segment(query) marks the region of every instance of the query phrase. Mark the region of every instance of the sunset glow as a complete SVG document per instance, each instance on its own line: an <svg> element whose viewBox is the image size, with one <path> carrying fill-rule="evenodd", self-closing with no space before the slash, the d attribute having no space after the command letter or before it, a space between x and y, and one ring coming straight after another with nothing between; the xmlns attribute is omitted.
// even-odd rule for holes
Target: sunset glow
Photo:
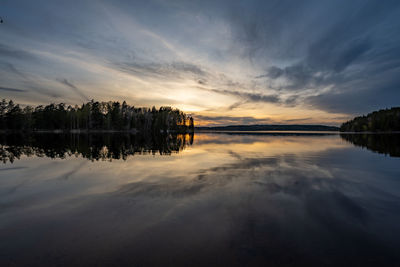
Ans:
<svg viewBox="0 0 400 267"><path fill-rule="evenodd" d="M394 106L399 98L399 81L395 64L387 67L385 57L398 61L399 54L393 50L400 35L395 23L397 9L371 4L345 3L360 11L355 18L350 7L340 11L337 4L314 1L303 5L299 12L297 6L276 5L267 1L252 1L248 4L225 1L123 1L102 1L93 5L90 0L77 3L45 1L7 1L2 1L1 10L4 21L0 28L0 95L22 104L38 105L53 102L64 102L75 105L94 99L98 101L119 100L137 106L173 106L194 116L197 125L258 124L272 123L283 124L326 124L337 125L354 116L370 110ZM273 11L279 10L279 21ZM368 10L381 10L372 15ZM386 29L384 36L379 30Z"/></svg>

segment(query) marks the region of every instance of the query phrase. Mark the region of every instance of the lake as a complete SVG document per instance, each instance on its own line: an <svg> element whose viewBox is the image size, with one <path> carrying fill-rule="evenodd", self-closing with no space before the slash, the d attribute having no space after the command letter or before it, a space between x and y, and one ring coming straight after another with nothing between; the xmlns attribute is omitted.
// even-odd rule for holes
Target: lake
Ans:
<svg viewBox="0 0 400 267"><path fill-rule="evenodd" d="M400 266L400 134L353 134L292 132L288 133L265 133L197 133L193 135L183 135L152 137L118 134L89 135L75 134L0 135L0 219L0 266L155 266L214 266L219 265L242 266L290 266L297 265L320 266Z"/></svg>

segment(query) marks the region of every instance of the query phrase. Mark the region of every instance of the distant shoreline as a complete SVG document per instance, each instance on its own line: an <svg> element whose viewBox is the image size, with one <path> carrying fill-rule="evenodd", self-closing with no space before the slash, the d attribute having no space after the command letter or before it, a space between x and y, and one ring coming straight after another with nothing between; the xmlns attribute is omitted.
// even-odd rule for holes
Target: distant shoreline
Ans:
<svg viewBox="0 0 400 267"><path fill-rule="evenodd" d="M256 133L263 134L268 134L268 133L272 134L277 133L275 134L284 133L289 133L287 134L294 133L312 133L331 134L338 134L341 132L337 131L325 131L305 130L257 130L250 131L244 130L195 130L196 133L247 133L251 133L258 134Z"/></svg>
<svg viewBox="0 0 400 267"><path fill-rule="evenodd" d="M221 126L199 127L195 127L195 131L331 131L338 132L340 128L335 126L317 125L259 125L235 125Z"/></svg>
<svg viewBox="0 0 400 267"><path fill-rule="evenodd" d="M22 130L0 130L0 134L9 133L43 133L62 134L66 133L75 134L79 134L100 133L120 133L139 134L148 134L148 132L142 132L138 130L134 129L126 130L112 130L90 129L83 129L63 130L59 129L51 130L46 130L40 129L42 130L28 130L30 131ZM167 133L168 134L174 133L179 134L193 133L193 131L188 131L184 132L178 131L168 130ZM160 131L160 134L163 134L163 131ZM150 135L154 132L149 132Z"/></svg>
<svg viewBox="0 0 400 267"><path fill-rule="evenodd" d="M180 132L172 131L168 131L167 134L182 134L203 133L207 133L246 134L280 134L278 133L287 134L341 134L355 134L353 135L362 134L400 134L400 131L387 131L373 132L369 131L363 132L342 132L338 130L225 130L203 129L195 129L194 131ZM33 130L29 131L17 130L0 130L0 134L18 134L22 133L27 134L119 134L134 134L132 135L141 134L155 134L152 132L148 133L139 131L134 129L130 130L78 130ZM161 131L160 134L164 134Z"/></svg>
<svg viewBox="0 0 400 267"><path fill-rule="evenodd" d="M358 131L348 132L340 131L340 134L400 134L400 131Z"/></svg>

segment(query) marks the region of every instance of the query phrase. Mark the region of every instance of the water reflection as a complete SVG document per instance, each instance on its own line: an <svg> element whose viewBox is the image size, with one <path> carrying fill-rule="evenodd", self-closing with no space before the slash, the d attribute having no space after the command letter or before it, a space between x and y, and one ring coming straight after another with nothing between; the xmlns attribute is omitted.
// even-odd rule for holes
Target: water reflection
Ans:
<svg viewBox="0 0 400 267"><path fill-rule="evenodd" d="M63 158L74 155L83 157L92 160L104 160L121 159L126 160L128 156L138 154L152 154L169 155L172 153L177 153L193 143L193 134L144 135L122 134L115 133L113 134L32 134L28 135L22 134L16 134L0 135L0 158L5 163L8 161L12 162L16 159L20 159L21 155L57 158Z"/></svg>
<svg viewBox="0 0 400 267"><path fill-rule="evenodd" d="M387 157L358 148L335 135L256 135L212 134L196 134L192 145L168 157L149 154L110 162L90 161L82 157L67 157L61 160L42 157L23 157L12 164L0 164L0 239L8 242L0 242L0 265L35 266L94 266L114 265L123 266L219 266L394 266L399 262L400 236L400 183L399 158Z"/></svg>
<svg viewBox="0 0 400 267"><path fill-rule="evenodd" d="M394 157L400 157L400 134L376 134L370 133L372 134L341 134L340 136L345 140L357 146L363 147L378 153L380 153Z"/></svg>
<svg viewBox="0 0 400 267"><path fill-rule="evenodd" d="M16 159L20 159L24 155L29 157L31 156L46 157L63 159L70 156L79 156L92 160L104 160L121 159L126 160L128 156L150 154L171 155L171 153L178 153L194 143L194 134L140 135L113 133L107 134L0 134L0 159L3 163L12 162ZM203 144L208 142L214 144L238 144L238 136L242 136L239 142L255 142L259 140L267 141L269 137L304 137L310 139L311 137L337 135L337 133L323 132L221 132L217 133L199 134L200 140L196 143ZM386 154L395 157L400 157L400 134L339 134L343 139L355 145L380 153Z"/></svg>

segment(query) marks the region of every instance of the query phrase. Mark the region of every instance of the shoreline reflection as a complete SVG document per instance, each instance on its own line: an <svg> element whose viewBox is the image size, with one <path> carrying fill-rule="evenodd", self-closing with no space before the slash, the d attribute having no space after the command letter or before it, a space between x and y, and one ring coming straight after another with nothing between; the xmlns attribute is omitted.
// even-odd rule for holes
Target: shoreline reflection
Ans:
<svg viewBox="0 0 400 267"><path fill-rule="evenodd" d="M170 155L173 153L178 153L188 146L192 145L194 138L193 134L143 135L114 133L110 134L12 134L6 134L0 135L0 159L3 163L12 162L24 155L29 157L34 156L65 159L68 156L80 156L88 159L92 161L120 159L126 160L128 156L132 156L136 154L142 155L151 154Z"/></svg>
<svg viewBox="0 0 400 267"><path fill-rule="evenodd" d="M148 142L146 146L138 140L139 136L113 135L68 137L44 135L22 139L8 136L7 145L29 150L29 145L43 153L43 157L24 157L10 165L0 163L0 235L5 242L0 243L0 266L98 266L112 262L125 266L158 266L167 263L172 266L372 266L390 266L399 261L400 235L400 201L399 158L387 157L361 149L343 140L337 135L304 135L300 136L266 135L226 135L196 132L196 136L164 136L161 143L168 147L171 156L143 156L105 162L101 160L91 162L82 156L72 156L59 161L47 158L46 153L55 153L67 157L66 151L79 151L95 158L105 145L117 155L125 153L120 151L159 149L155 140Z"/></svg>
<svg viewBox="0 0 400 267"><path fill-rule="evenodd" d="M334 137L337 133L307 132L291 132L287 133L281 132L220 132L206 133L200 132L196 134L196 142L194 143L194 134L182 134L148 135L117 133L68 134L37 133L33 134L0 134L0 160L4 163L13 162L23 156L32 157L32 156L64 159L71 156L82 157L93 161L120 160L118 159L126 160L129 156L138 155L146 155L151 154L168 155L179 153L184 150L189 146L195 145L195 146L207 144L229 144L233 145L250 142L260 142L264 143L269 142L278 138L307 138L304 140L312 140L317 137ZM392 157L400 157L400 134L340 134L341 139L358 147L362 147L377 153L388 155ZM292 139L284 139L287 141Z"/></svg>
<svg viewBox="0 0 400 267"><path fill-rule="evenodd" d="M365 148L374 152L391 156L392 157L400 157L400 134L391 133L383 134L376 134L373 133L369 134L340 134L341 138L354 145L360 147Z"/></svg>

